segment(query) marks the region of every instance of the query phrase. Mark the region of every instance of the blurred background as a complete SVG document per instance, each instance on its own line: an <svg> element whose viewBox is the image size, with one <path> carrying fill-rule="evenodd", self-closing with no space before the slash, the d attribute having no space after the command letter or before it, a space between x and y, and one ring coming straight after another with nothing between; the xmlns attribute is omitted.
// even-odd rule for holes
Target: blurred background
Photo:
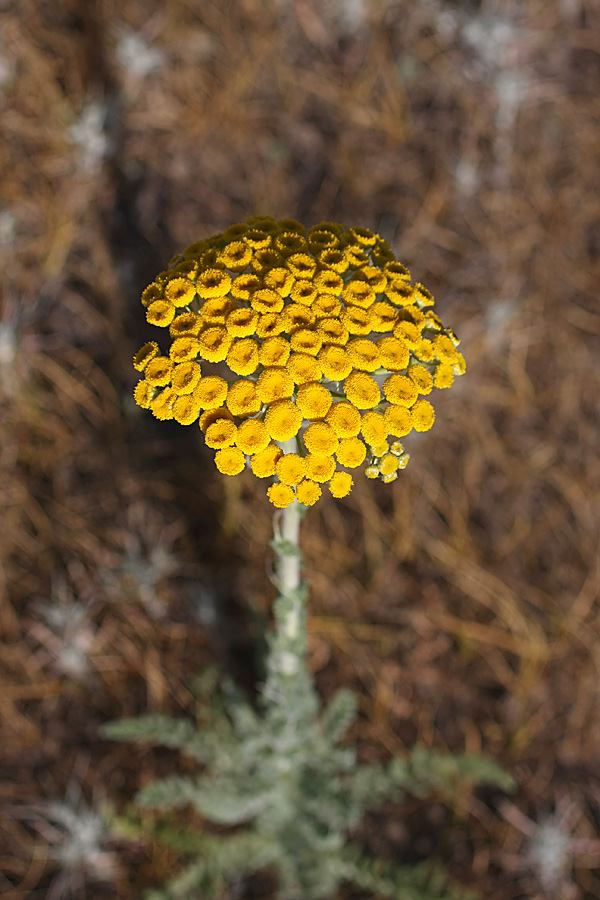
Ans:
<svg viewBox="0 0 600 900"><path fill-rule="evenodd" d="M480 790L448 806L435 798L389 805L365 821L359 836L372 852L401 862L432 858L444 863L456 880L494 900L599 898L600 894L599 310L600 4L595 0L362 0L1 0L0 5L0 416L0 575L1 683L0 892L6 900L116 897L131 900L172 873L173 855L153 843L119 841L106 831L106 801L121 808L140 785L176 767L173 754L100 742L96 730L106 719L146 712L194 713L193 676L215 662L250 690L256 679L256 641L273 596L268 566L273 509L250 472L231 480L219 476L196 428L158 422L134 405L132 355L153 334L138 299L142 289L183 246L255 214L367 226L389 239L398 258L435 294L437 312L460 336L468 372L450 391L437 394L435 429L406 441L411 463L392 486L359 478L348 499L323 499L304 521L302 539L311 591L310 665L325 698L343 683L359 693L360 717L351 734L363 760L384 760L418 743L444 751L485 753L512 771L520 787L510 799ZM236 897L267 897L260 883L238 886Z"/></svg>

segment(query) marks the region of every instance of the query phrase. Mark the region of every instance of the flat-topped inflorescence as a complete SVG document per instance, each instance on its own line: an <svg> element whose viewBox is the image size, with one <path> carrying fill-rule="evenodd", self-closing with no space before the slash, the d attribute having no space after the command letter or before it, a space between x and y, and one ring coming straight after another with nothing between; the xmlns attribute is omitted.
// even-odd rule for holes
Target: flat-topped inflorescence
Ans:
<svg viewBox="0 0 600 900"><path fill-rule="evenodd" d="M145 344L134 357L134 367L145 375L135 388L135 401L162 420L173 419L186 426L198 421L221 473L234 476L248 465L258 478L276 478L266 494L279 509L296 502L313 506L326 483L333 497L347 496L353 484L351 471L363 465L367 477L392 482L409 459L399 438L431 428L436 414L426 396L435 388L448 388L466 369L457 338L432 310L434 299L424 285L412 283L408 269L397 261L387 241L367 229L324 222L307 229L295 220L255 217L187 247L141 294L149 323L168 329L171 343L168 356L162 355L156 341Z"/></svg>

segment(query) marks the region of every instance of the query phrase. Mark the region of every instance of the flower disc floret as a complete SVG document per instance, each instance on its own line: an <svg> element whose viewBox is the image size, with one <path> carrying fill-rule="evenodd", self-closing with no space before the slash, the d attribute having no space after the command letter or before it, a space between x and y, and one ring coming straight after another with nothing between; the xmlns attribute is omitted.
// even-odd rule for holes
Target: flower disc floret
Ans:
<svg viewBox="0 0 600 900"><path fill-rule="evenodd" d="M369 309L369 320L372 331L379 333L392 332L398 317L396 310L390 304L383 302L375 302Z"/></svg>
<svg viewBox="0 0 600 900"><path fill-rule="evenodd" d="M372 372L378 369L381 365L381 358L377 344L366 338L355 338L347 344L347 351L353 368L361 371Z"/></svg>
<svg viewBox="0 0 600 900"><path fill-rule="evenodd" d="M332 427L327 422L317 422L309 425L304 433L304 442L306 447L311 453L331 455L335 452L338 444L338 439Z"/></svg>
<svg viewBox="0 0 600 900"><path fill-rule="evenodd" d="M365 336L371 332L371 326L368 311L358 307L351 306L345 309L341 312L340 319L342 323L348 330L350 335Z"/></svg>
<svg viewBox="0 0 600 900"><path fill-rule="evenodd" d="M256 328L256 333L257 337L264 339L268 337L277 336L283 333L284 329L284 325L279 314L273 313L267 313L259 316Z"/></svg>
<svg viewBox="0 0 600 900"><path fill-rule="evenodd" d="M311 309L317 321L333 318L338 318L341 320L343 309L338 298L331 294L320 294L312 304ZM348 326L343 320L342 325Z"/></svg>
<svg viewBox="0 0 600 900"><path fill-rule="evenodd" d="M453 367L450 365L442 363L436 368L434 378L435 387L441 389L449 388L453 384L454 378L454 374Z"/></svg>
<svg viewBox="0 0 600 900"><path fill-rule="evenodd" d="M413 425L414 429L419 432L423 432L429 430L433 425L435 418L435 412L433 406L428 401L420 399L415 403L411 410Z"/></svg>
<svg viewBox="0 0 600 900"><path fill-rule="evenodd" d="M301 411L304 418L312 420L324 419L328 412L332 404L332 396L329 390L323 385L318 382L310 382L300 386L297 391L296 404Z"/></svg>
<svg viewBox="0 0 600 900"><path fill-rule="evenodd" d="M296 352L291 354L285 368L297 385L301 385L310 382L318 381L321 377L322 373L321 363L313 356L306 353L300 353Z"/></svg>
<svg viewBox="0 0 600 900"><path fill-rule="evenodd" d="M285 298L289 296L294 284L294 277L290 271L282 266L272 268L263 275L264 287L275 290L281 297Z"/></svg>
<svg viewBox="0 0 600 900"><path fill-rule="evenodd" d="M170 324L169 331L170 336L174 339L185 336L197 337L202 329L203 323L201 316L193 312L185 312L177 315Z"/></svg>
<svg viewBox="0 0 600 900"><path fill-rule="evenodd" d="M237 430L234 422L228 419L218 419L207 427L205 434L206 445L213 449L220 449L232 446L236 442Z"/></svg>
<svg viewBox="0 0 600 900"><path fill-rule="evenodd" d="M351 373L346 379L344 383L344 391L349 402L358 409L371 409L379 404L381 395L379 386L375 380L365 372L360 371Z"/></svg>
<svg viewBox="0 0 600 900"><path fill-rule="evenodd" d="M384 420L389 434L399 437L409 434L413 427L412 414L408 408L401 406L391 405L384 410Z"/></svg>
<svg viewBox="0 0 600 900"><path fill-rule="evenodd" d="M196 291L202 299L209 299L217 297L223 297L227 295L230 289L232 281L231 276L222 270L214 268L211 268L199 274L196 280Z"/></svg>
<svg viewBox="0 0 600 900"><path fill-rule="evenodd" d="M405 369L409 362L410 356L410 352L406 343L395 337L382 337L377 342L377 347L382 367L390 371L399 371Z"/></svg>
<svg viewBox="0 0 600 900"><path fill-rule="evenodd" d="M371 446L377 446L386 441L388 434L387 425L386 427L384 416L379 412L369 411L363 414L361 421L361 431L367 443Z"/></svg>
<svg viewBox="0 0 600 900"><path fill-rule="evenodd" d="M180 395L184 395L192 393L201 378L201 368L198 363L191 361L186 361L175 366L172 371L171 380L173 389Z"/></svg>
<svg viewBox="0 0 600 900"><path fill-rule="evenodd" d="M317 331L307 328L300 328L291 335L290 342L292 349L296 352L316 356L319 352L322 346L323 340L321 336Z"/></svg>
<svg viewBox="0 0 600 900"><path fill-rule="evenodd" d="M340 441L336 451L337 461L343 466L347 468L355 468L361 465L364 461L366 456L367 450L364 442L357 437L344 438Z"/></svg>
<svg viewBox="0 0 600 900"><path fill-rule="evenodd" d="M151 400L150 404L150 408L154 416L160 420L168 420L173 419L173 405L178 395L169 387Z"/></svg>
<svg viewBox="0 0 600 900"><path fill-rule="evenodd" d="M232 312L237 309L236 303L229 297L217 297L206 301L202 306L201 311L202 319L205 325L225 325L228 315Z"/></svg>
<svg viewBox="0 0 600 900"><path fill-rule="evenodd" d="M424 367L420 365L412 365L407 371L407 375L413 382L417 388L420 394L426 395L432 392L433 384L433 379L431 373Z"/></svg>
<svg viewBox="0 0 600 900"><path fill-rule="evenodd" d="M167 300L156 300L147 307L146 314L146 318L149 323L161 327L168 327L172 322L176 312L176 308L172 303Z"/></svg>
<svg viewBox="0 0 600 900"><path fill-rule="evenodd" d="M261 288L252 292L251 301L251 305L254 310L261 314L276 313L280 313L284 307L284 300L278 292L269 288Z"/></svg>
<svg viewBox="0 0 600 900"><path fill-rule="evenodd" d="M294 382L291 376L283 366L266 367L259 376L256 385L256 391L262 403L272 403L278 400L289 399L292 395L294 391Z"/></svg>
<svg viewBox="0 0 600 900"><path fill-rule="evenodd" d="M199 340L191 336L185 336L174 339L169 352L170 357L174 363L180 363L192 360L198 355L200 347Z"/></svg>
<svg viewBox="0 0 600 900"><path fill-rule="evenodd" d="M348 342L349 336L349 331L340 320L334 318L320 319L317 325L317 330L322 340L323 344L335 344L343 346Z"/></svg>
<svg viewBox="0 0 600 900"><path fill-rule="evenodd" d="M151 402L154 398L155 390L144 378L136 384L134 391L134 400L138 406L144 409L150 409Z"/></svg>
<svg viewBox="0 0 600 900"><path fill-rule="evenodd" d="M286 265L293 275L298 279L312 279L316 270L316 262L309 254L303 253L298 253L290 256L286 261Z"/></svg>
<svg viewBox="0 0 600 900"><path fill-rule="evenodd" d="M291 290L291 298L298 304L310 307L318 295L317 288L311 281L304 279L296 280Z"/></svg>
<svg viewBox="0 0 600 900"><path fill-rule="evenodd" d="M254 373L259 365L259 345L251 337L240 339L233 343L227 354L226 361L231 371L236 374L244 376Z"/></svg>
<svg viewBox="0 0 600 900"><path fill-rule="evenodd" d="M322 493L320 485L309 479L305 479L296 487L296 500L306 506L313 506L318 500L321 497Z"/></svg>
<svg viewBox="0 0 600 900"><path fill-rule="evenodd" d="M185 425L191 424L197 420L200 412L200 406L191 393L184 395L179 395L173 404L173 417L179 423Z"/></svg>
<svg viewBox="0 0 600 900"><path fill-rule="evenodd" d="M266 412L264 422L271 439L278 441L287 441L297 434L302 424L302 413L291 400L280 400L270 405Z"/></svg>
<svg viewBox="0 0 600 900"><path fill-rule="evenodd" d="M286 453L280 457L276 464L276 474L282 483L294 486L301 482L306 473L306 463L304 458L297 454L293 453Z"/></svg>
<svg viewBox="0 0 600 900"><path fill-rule="evenodd" d="M335 460L333 456L321 453L308 453L305 458L306 462L306 474L308 478L315 482L322 483L329 481L335 470Z"/></svg>
<svg viewBox="0 0 600 900"><path fill-rule="evenodd" d="M153 386L167 386L170 382L174 364L172 360L163 356L153 357L148 364L145 371L146 380Z"/></svg>
<svg viewBox="0 0 600 900"><path fill-rule="evenodd" d="M349 402L341 401L333 404L326 417L327 424L330 424L337 436L341 438L355 437L359 434L361 425L361 415L357 408Z"/></svg>
<svg viewBox="0 0 600 900"><path fill-rule="evenodd" d="M259 350L259 363L265 367L275 367L285 366L289 358L291 350L290 344L283 336L274 336L263 340Z"/></svg>
<svg viewBox="0 0 600 900"><path fill-rule="evenodd" d="M216 450L215 459L215 463L219 471L223 474L234 476L240 473L245 468L245 457L241 450L235 447L226 447L228 448Z"/></svg>
<svg viewBox="0 0 600 900"><path fill-rule="evenodd" d="M269 434L265 425L262 421L255 419L246 419L238 427L235 441L240 450L246 454L251 456L266 449L270 442Z"/></svg>
<svg viewBox="0 0 600 900"><path fill-rule="evenodd" d="M261 279L255 274L249 273L239 275L233 282L230 291L233 298L242 301L248 301L251 297L261 286Z"/></svg>
<svg viewBox="0 0 600 900"><path fill-rule="evenodd" d="M169 281L164 290L165 298L172 303L175 307L180 308L189 305L196 295L196 288L193 282L184 277L178 277Z"/></svg>
<svg viewBox="0 0 600 900"><path fill-rule="evenodd" d="M233 417L229 410L224 407L205 410L199 417L199 427L204 434L213 422L223 419L233 422Z"/></svg>
<svg viewBox="0 0 600 900"><path fill-rule="evenodd" d="M270 477L275 474L276 463L283 454L283 450L275 444L269 444L266 448L251 456L250 461L251 470L256 477L261 478Z"/></svg>
<svg viewBox="0 0 600 900"><path fill-rule="evenodd" d="M231 241L228 245L219 252L219 262L229 270L242 272L249 265L252 258L252 250L244 241Z"/></svg>
<svg viewBox="0 0 600 900"><path fill-rule="evenodd" d="M373 289L367 282L359 280L354 280L347 283L342 291L342 300L346 306L357 306L364 309L369 308L375 301L375 293Z"/></svg>
<svg viewBox="0 0 600 900"><path fill-rule="evenodd" d="M349 375L352 370L352 362L346 348L336 345L328 345L321 349L318 357L322 367L324 377L332 381L338 381L343 380Z"/></svg>
<svg viewBox="0 0 600 900"><path fill-rule="evenodd" d="M383 384L384 395L391 403L407 407L411 407L417 398L418 394L418 389L411 379L406 376L397 374L393 374L386 379Z"/></svg>
<svg viewBox="0 0 600 900"><path fill-rule="evenodd" d="M138 352L134 355L133 362L134 368L138 371L143 371L150 361L156 357L160 352L158 344L155 342L148 342L142 346Z"/></svg>
<svg viewBox="0 0 600 900"><path fill-rule="evenodd" d="M200 356L206 361L214 363L223 361L226 357L233 340L232 336L227 332L226 328L218 326L212 326L201 332L198 338L199 352Z"/></svg>
<svg viewBox="0 0 600 900"><path fill-rule="evenodd" d="M354 483L351 475L348 472L336 471L329 483L329 489L333 497L338 498L343 498L349 494Z"/></svg>
<svg viewBox="0 0 600 900"><path fill-rule="evenodd" d="M267 496L270 502L277 508L283 509L291 505L295 500L295 495L293 489L289 486L281 483L277 483L270 486L267 491Z"/></svg>
<svg viewBox="0 0 600 900"><path fill-rule="evenodd" d="M382 457L379 463L379 470L381 474L388 476L395 473L399 467L399 461L397 457L390 453L385 453Z"/></svg>
<svg viewBox="0 0 600 900"><path fill-rule="evenodd" d="M258 413L261 409L263 404L257 393L256 386L253 382L246 380L240 380L233 383L228 389L227 394L226 404L232 414L236 416L249 416Z"/></svg>
<svg viewBox="0 0 600 900"><path fill-rule="evenodd" d="M200 407L205 410L216 409L224 403L228 393L228 389L227 382L219 376L206 376L200 378L193 390L194 396Z"/></svg>
<svg viewBox="0 0 600 900"><path fill-rule="evenodd" d="M237 308L229 312L225 320L225 326L228 333L234 338L249 337L255 333L257 324L259 319L259 315L254 309L241 308Z"/></svg>

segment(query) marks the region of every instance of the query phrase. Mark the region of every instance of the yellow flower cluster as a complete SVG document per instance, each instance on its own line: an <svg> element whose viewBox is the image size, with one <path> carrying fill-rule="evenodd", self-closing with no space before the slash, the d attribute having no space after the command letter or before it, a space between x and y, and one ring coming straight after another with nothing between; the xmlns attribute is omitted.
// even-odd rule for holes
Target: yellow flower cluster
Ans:
<svg viewBox="0 0 600 900"><path fill-rule="evenodd" d="M366 476L392 482L409 458L398 438L431 428L436 414L426 397L435 388L448 388L466 367L457 339L432 310L434 299L424 285L412 283L408 269L397 261L387 241L367 229L324 222L307 229L295 220L254 217L219 234L188 246L141 294L149 323L168 329L171 341L168 355L161 355L157 342L146 343L134 357L134 367L143 374L134 391L136 403L161 419L173 419L185 425L198 421L220 472L236 476L248 464L256 477L277 479L266 492L274 506L283 508L296 501L310 506L317 502L326 483L333 497L347 496L354 482L350 471L364 465ZM295 452L288 452L293 438Z"/></svg>

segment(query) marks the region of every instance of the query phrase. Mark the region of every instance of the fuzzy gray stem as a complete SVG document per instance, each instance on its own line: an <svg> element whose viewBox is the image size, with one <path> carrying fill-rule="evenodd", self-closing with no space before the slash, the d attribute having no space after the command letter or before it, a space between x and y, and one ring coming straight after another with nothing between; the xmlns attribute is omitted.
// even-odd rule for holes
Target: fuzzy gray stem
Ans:
<svg viewBox="0 0 600 900"><path fill-rule="evenodd" d="M300 578L302 559L299 548L299 530L303 507L295 503L282 510L278 510L274 517L274 539L272 544L275 554L275 568L278 593L273 609L275 629L269 640L268 675L264 690L265 699L275 702L286 719L314 714L316 697L306 663L306 587ZM296 452L295 442L287 442L280 445L285 452Z"/></svg>

